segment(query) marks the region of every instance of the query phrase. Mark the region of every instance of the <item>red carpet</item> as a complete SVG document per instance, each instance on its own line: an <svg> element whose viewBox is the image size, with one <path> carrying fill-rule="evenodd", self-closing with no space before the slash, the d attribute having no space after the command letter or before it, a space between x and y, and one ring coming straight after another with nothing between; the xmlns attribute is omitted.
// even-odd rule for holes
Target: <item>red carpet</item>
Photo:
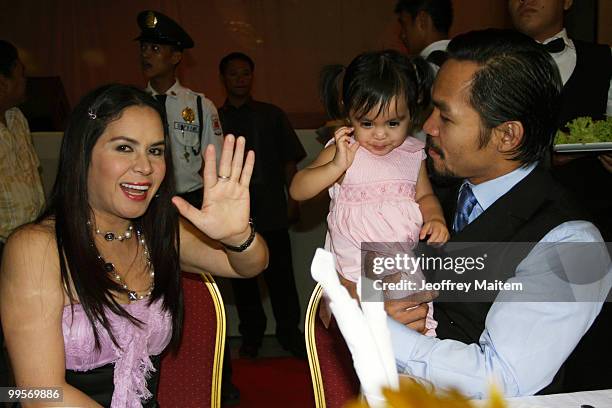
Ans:
<svg viewBox="0 0 612 408"><path fill-rule="evenodd" d="M313 392L308 363L304 361L289 357L278 357L253 360L243 359L232 359L232 365L233 373L232 377L235 385L239 388L241 395L239 407L244 408L286 407L297 408L314 408Z"/></svg>

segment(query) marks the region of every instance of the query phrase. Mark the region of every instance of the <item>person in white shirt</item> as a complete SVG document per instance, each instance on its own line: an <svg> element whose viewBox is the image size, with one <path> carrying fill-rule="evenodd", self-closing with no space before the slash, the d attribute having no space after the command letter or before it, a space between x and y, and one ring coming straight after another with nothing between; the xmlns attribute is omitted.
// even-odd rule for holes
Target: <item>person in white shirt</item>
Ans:
<svg viewBox="0 0 612 408"><path fill-rule="evenodd" d="M395 7L395 13L398 17L398 22L400 26L400 39L404 45L408 54L419 55L428 61L435 76L447 57L446 49L449 42L449 31L453 21L453 8L451 0L399 0ZM438 198L443 202L455 184L455 180L438 176L431 170L431 162L428 158L427 163L430 181ZM422 141L426 140L426 134L419 126L413 130L413 136ZM414 122L422 124L429 114L429 109Z"/></svg>
<svg viewBox="0 0 612 408"><path fill-rule="evenodd" d="M546 47L558 66L564 87L562 94L563 103L560 120L560 127L565 127L566 123L577 117L590 116L596 119L603 119L607 116L612 116L612 49L606 45L592 44L569 38L564 23L564 16L573 4L573 0L508 0L508 8L513 24L518 31L528 35ZM605 170L612 174L612 154L600 154L598 158ZM555 163L564 164L577 156L555 156Z"/></svg>
<svg viewBox="0 0 612 408"><path fill-rule="evenodd" d="M578 55L585 43L569 38L564 25L564 15L572 6L574 0L508 0L508 8L514 27L519 31L528 35L538 42L548 46L549 50L559 69L564 86L568 84L577 66L586 55ZM602 62L607 70L607 83L602 84L606 96L602 111L608 116L612 116L612 78L609 70L610 64L608 57L612 57L612 49L605 45L598 45L604 54ZM597 68L593 66L589 68Z"/></svg>
<svg viewBox="0 0 612 408"><path fill-rule="evenodd" d="M453 9L451 0L398 0L395 9L400 27L400 38L408 53L412 55L420 55L431 63L436 71L441 66L445 59L445 51L449 41L449 32L453 19Z"/></svg>
<svg viewBox="0 0 612 408"><path fill-rule="evenodd" d="M146 90L164 105L171 142L172 153L177 193L196 207L200 207L202 202L202 178L200 174L203 162L201 153L209 143L214 145L219 159L223 137L223 133L216 108L213 103L202 94L193 91L181 85L176 76L176 70L183 57L183 50L194 47L193 39L174 21L158 11L146 10L138 14L137 21L142 33L136 38L140 43L140 54L142 73L148 81Z"/></svg>
<svg viewBox="0 0 612 408"><path fill-rule="evenodd" d="M160 102L166 115L166 123L170 137L176 189L177 194L199 209L203 204L203 187L202 178L203 162L202 153L208 144L214 144L219 163L223 142L223 132L216 107L204 94L196 92L181 85L176 75L177 68L182 59L184 50L194 47L194 42L187 32L177 23L169 17L157 11L145 10L138 14L137 21L141 33L135 40L140 41L140 58L143 75L148 81L146 90ZM222 392L222 404L236 404L239 400L239 391L231 381L232 370L228 343L226 343L223 371Z"/></svg>

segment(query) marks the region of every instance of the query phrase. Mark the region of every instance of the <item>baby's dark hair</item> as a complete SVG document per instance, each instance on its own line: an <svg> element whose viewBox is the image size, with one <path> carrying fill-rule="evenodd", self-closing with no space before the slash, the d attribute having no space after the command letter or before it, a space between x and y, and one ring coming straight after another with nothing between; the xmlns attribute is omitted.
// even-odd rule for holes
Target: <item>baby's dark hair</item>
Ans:
<svg viewBox="0 0 612 408"><path fill-rule="evenodd" d="M430 91L433 80L433 70L426 61L420 57L409 57L394 50L384 50L359 54L346 68L340 65L334 65L326 66L322 71L320 79L320 92L322 101L329 116L333 119L347 119L350 113L359 119L378 106L378 114L388 111L390 104L394 97L404 95L410 115L412 128L420 127L430 109L431 101Z"/></svg>

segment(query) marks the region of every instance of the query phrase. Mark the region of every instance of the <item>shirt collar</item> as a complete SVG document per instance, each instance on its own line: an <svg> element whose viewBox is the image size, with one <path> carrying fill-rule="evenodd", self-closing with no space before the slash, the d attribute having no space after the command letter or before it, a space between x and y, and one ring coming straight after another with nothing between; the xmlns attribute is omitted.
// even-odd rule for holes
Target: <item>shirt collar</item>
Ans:
<svg viewBox="0 0 612 408"><path fill-rule="evenodd" d="M430 44L422 50L420 54L423 58L427 58L432 52L438 50L445 51L450 41L451 40L445 39L447 40L442 40L436 41Z"/></svg>
<svg viewBox="0 0 612 408"><path fill-rule="evenodd" d="M238 107L234 106L235 105L230 104L228 99L225 100L223 106L222 104L222 108L227 109L241 109L247 107L252 108L253 106L253 100L252 96L249 96L245 103Z"/></svg>
<svg viewBox="0 0 612 408"><path fill-rule="evenodd" d="M496 201L505 194L517 184L525 177L532 172L537 165L536 162L526 166L522 166L516 169L511 172L494 179L475 185L464 179L463 185L468 184L482 209L484 211Z"/></svg>
<svg viewBox="0 0 612 408"><path fill-rule="evenodd" d="M565 28L562 29L562 30L553 36L543 41L542 44L546 44L558 38L562 38L564 42L567 47L574 48L574 44L572 40L568 38L567 32Z"/></svg>
<svg viewBox="0 0 612 408"><path fill-rule="evenodd" d="M182 93L185 88L181 85L178 79L175 79L175 83L167 90L165 94L169 96L177 96ZM147 85L146 91L150 93L152 96L159 95L159 93L152 87L150 81Z"/></svg>

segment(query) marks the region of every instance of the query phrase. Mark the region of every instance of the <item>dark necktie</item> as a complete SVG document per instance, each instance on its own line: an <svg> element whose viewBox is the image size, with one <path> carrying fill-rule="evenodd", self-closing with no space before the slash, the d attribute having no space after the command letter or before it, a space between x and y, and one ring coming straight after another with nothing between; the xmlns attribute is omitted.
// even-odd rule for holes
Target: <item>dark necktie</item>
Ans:
<svg viewBox="0 0 612 408"><path fill-rule="evenodd" d="M165 104L167 96L166 94L160 95L162 94L157 94L159 95L154 95L154 98L159 102L162 114L162 122L167 129L168 131L169 129L167 115L166 106Z"/></svg>
<svg viewBox="0 0 612 408"><path fill-rule="evenodd" d="M557 38L545 44L543 44L543 46L547 52L552 53L557 53L562 52L565 48L565 43L563 39L564 38Z"/></svg>
<svg viewBox="0 0 612 408"><path fill-rule="evenodd" d="M455 232L459 232L465 228L468 223L469 217L473 209L478 202L468 184L464 184L459 194L456 213L455 214L455 218L453 224L453 228Z"/></svg>
<svg viewBox="0 0 612 408"><path fill-rule="evenodd" d="M157 94L159 95L154 95L155 99L160 103L162 110L162 112L164 113L164 117L166 114L166 109L165 104L167 96L166 94L160 95L162 94Z"/></svg>

